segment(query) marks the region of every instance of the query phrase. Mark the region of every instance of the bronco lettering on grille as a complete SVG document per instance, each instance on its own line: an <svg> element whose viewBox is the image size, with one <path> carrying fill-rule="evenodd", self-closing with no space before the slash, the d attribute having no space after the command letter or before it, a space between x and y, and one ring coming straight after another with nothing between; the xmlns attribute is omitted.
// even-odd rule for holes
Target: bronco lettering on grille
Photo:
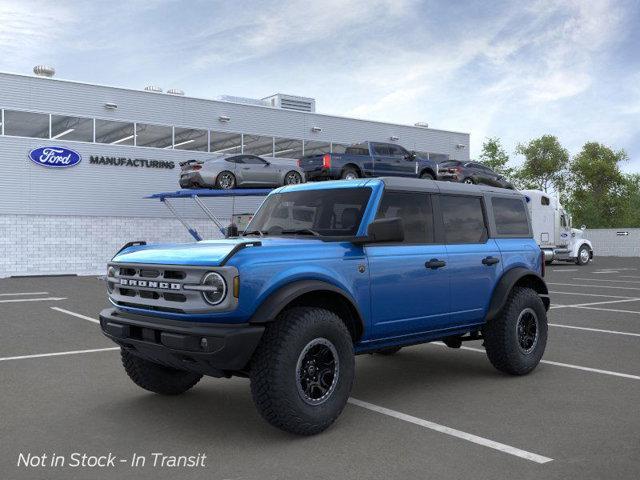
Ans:
<svg viewBox="0 0 640 480"><path fill-rule="evenodd" d="M120 285L129 286L154 288L170 290L180 290L182 287L182 285L178 283L161 282L141 280L130 279L120 278Z"/></svg>

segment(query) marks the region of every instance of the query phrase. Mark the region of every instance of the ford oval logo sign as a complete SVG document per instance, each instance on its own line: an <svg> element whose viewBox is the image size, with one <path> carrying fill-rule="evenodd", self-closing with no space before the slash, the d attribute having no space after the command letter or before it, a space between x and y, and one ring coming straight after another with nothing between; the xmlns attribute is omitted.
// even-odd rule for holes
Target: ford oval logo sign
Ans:
<svg viewBox="0 0 640 480"><path fill-rule="evenodd" d="M31 150L28 155L30 160L38 165L46 167L61 168L71 167L76 165L81 162L82 158L80 154L70 149L62 147L42 147Z"/></svg>

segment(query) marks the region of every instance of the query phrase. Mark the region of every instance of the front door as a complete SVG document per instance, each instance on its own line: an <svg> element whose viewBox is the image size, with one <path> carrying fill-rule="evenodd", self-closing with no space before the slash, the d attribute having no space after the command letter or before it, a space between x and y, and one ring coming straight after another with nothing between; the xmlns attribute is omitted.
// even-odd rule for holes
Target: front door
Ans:
<svg viewBox="0 0 640 480"><path fill-rule="evenodd" d="M475 324L483 322L496 284L502 272L501 253L494 239L489 239L482 196L442 195L439 198L447 245L448 267L451 283L451 323L458 326Z"/></svg>
<svg viewBox="0 0 640 480"><path fill-rule="evenodd" d="M372 333L376 338L389 338L413 335L447 327L449 322L449 284L448 261L445 246L434 243L433 213L431 196L427 193L417 193L385 191L378 213L378 218L402 218L405 236L404 242L399 244L373 244L366 246L370 273L371 289Z"/></svg>
<svg viewBox="0 0 640 480"><path fill-rule="evenodd" d="M372 143L370 144L372 151L371 150L374 166L373 165L374 172L374 176L378 177L381 176L394 176L394 171L393 166L396 158L391 157L390 154L388 145Z"/></svg>

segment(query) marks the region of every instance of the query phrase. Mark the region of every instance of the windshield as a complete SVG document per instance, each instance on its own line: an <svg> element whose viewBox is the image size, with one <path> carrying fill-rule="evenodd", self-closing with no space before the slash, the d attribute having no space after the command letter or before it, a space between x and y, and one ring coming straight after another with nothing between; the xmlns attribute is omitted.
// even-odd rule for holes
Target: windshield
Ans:
<svg viewBox="0 0 640 480"><path fill-rule="evenodd" d="M352 236L356 234L371 193L371 188L337 188L333 189L321 189L286 192L269 195L245 230L244 235L287 235L340 236Z"/></svg>

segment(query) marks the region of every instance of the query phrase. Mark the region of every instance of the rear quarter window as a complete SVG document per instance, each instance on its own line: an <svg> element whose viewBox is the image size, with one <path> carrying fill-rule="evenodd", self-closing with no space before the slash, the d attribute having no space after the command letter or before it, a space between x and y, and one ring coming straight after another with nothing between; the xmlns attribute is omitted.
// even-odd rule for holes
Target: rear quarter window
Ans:
<svg viewBox="0 0 640 480"><path fill-rule="evenodd" d="M519 198L505 198L493 197L491 203L496 226L496 231L498 235L516 236L521 236L526 237L530 236L529 223L524 202Z"/></svg>

